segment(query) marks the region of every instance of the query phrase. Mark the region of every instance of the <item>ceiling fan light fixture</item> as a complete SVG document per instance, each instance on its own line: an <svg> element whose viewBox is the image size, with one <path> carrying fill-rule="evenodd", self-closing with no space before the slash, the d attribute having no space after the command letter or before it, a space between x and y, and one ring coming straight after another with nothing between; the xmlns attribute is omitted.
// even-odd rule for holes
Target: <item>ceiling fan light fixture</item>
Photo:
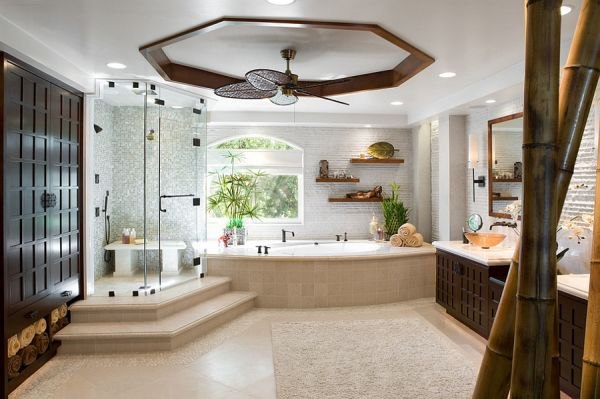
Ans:
<svg viewBox="0 0 600 399"><path fill-rule="evenodd" d="M277 94L269 99L274 104L281 106L286 106L295 104L298 100L298 97L294 94L292 89L288 89L281 87L277 90Z"/></svg>
<svg viewBox="0 0 600 399"><path fill-rule="evenodd" d="M294 0L267 0L268 3L275 5L290 5L296 1Z"/></svg>

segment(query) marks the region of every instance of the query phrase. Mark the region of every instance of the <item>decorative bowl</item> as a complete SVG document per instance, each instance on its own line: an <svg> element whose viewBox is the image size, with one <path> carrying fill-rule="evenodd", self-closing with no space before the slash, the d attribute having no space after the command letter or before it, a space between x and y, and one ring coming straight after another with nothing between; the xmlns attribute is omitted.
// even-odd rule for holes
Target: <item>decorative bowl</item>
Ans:
<svg viewBox="0 0 600 399"><path fill-rule="evenodd" d="M506 238L506 234L495 233L491 233L478 232L476 233L464 233L469 242L473 245L480 247L484 249L488 249L495 246L499 244Z"/></svg>

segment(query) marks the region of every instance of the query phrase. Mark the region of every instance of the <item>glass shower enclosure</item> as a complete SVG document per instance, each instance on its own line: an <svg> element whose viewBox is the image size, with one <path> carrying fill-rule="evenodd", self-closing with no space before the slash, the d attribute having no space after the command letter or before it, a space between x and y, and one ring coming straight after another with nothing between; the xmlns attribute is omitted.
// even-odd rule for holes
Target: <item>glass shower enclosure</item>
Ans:
<svg viewBox="0 0 600 399"><path fill-rule="evenodd" d="M110 81L98 80L98 96L94 101L94 172L93 197L96 214L94 226L94 295L137 295L152 294L169 287L199 278L206 268L204 253L206 237L206 207L204 202L206 161L206 101L197 95L152 82L142 81Z"/></svg>

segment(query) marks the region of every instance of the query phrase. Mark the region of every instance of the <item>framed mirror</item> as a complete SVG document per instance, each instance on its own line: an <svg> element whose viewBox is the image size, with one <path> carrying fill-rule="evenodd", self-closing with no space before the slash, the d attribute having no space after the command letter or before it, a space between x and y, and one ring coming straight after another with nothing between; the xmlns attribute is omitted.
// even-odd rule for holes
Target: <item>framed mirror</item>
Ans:
<svg viewBox="0 0 600 399"><path fill-rule="evenodd" d="M489 216L501 218L510 218L510 215L502 210L515 201L522 199L522 151L523 129L523 113L516 113L488 121L488 171L489 181L488 188Z"/></svg>

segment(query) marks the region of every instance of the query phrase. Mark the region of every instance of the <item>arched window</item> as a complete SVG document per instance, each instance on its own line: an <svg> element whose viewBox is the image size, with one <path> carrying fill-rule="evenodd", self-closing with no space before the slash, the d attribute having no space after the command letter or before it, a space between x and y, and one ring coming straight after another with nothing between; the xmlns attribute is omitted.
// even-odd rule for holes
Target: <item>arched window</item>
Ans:
<svg viewBox="0 0 600 399"><path fill-rule="evenodd" d="M292 144L277 138L254 135L231 137L208 145L207 164L209 174L208 189L209 198L215 190L215 174L231 173L231 158L235 156L234 167L235 171L260 172L264 173L258 179L255 201L258 206L258 219L246 220L247 223L284 224L301 223L303 218L303 150ZM213 219L223 217L216 211L211 211L208 216Z"/></svg>

